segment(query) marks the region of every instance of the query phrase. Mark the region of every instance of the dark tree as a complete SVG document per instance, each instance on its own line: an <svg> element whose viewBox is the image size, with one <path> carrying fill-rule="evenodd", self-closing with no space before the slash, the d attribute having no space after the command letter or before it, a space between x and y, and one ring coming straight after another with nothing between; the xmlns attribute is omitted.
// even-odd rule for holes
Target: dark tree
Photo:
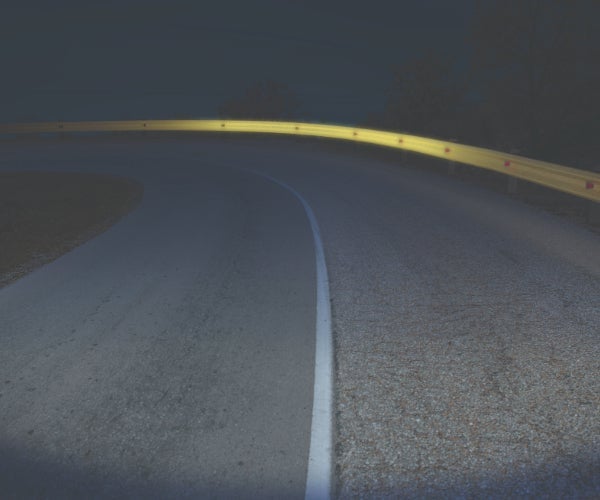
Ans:
<svg viewBox="0 0 600 500"><path fill-rule="evenodd" d="M486 0L478 3L474 17L471 38L473 50L471 79L480 98L480 115L489 128L497 147L511 145L532 156L561 159L577 150L589 148L595 143L598 130L598 90L600 86L598 56L599 41L595 24L600 17L600 3L595 0Z"/></svg>
<svg viewBox="0 0 600 500"><path fill-rule="evenodd" d="M428 51L395 68L393 85L390 90L386 110L380 115L371 116L370 122L379 121L383 126L416 134L445 137L454 137L458 134L457 125L458 114L464 99L464 87L459 83L453 70L453 61L436 52Z"/></svg>
<svg viewBox="0 0 600 500"><path fill-rule="evenodd" d="M249 87L241 96L230 99L222 103L218 110L219 116L223 118L282 120L291 119L295 118L299 103L297 97L289 88L286 84L269 80L257 83Z"/></svg>

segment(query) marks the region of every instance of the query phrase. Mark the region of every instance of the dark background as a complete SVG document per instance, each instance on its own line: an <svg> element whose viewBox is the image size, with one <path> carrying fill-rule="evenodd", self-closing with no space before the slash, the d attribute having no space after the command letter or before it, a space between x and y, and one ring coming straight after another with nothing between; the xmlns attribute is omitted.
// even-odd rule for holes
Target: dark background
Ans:
<svg viewBox="0 0 600 500"><path fill-rule="evenodd" d="M583 167L592 166L597 155L600 42L596 30L600 4L597 0L420 0L398 1L256 0L211 2L179 0L127 0L95 2L56 0L52 2L16 2L2 5L0 19L0 51L1 63L0 122L12 121L229 117L291 119L382 127L513 151Z"/></svg>

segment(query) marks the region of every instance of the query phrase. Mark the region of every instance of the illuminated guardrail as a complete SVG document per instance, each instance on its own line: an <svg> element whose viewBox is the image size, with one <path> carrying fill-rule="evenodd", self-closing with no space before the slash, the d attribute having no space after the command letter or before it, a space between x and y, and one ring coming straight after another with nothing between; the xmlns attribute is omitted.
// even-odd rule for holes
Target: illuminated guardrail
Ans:
<svg viewBox="0 0 600 500"><path fill-rule="evenodd" d="M572 168L487 149L427 138L386 131L333 125L291 122L237 120L150 120L142 121L48 122L42 123L0 124L0 134L76 132L165 131L216 131L300 135L347 140L384 146L418 153L495 171L600 203L600 174Z"/></svg>

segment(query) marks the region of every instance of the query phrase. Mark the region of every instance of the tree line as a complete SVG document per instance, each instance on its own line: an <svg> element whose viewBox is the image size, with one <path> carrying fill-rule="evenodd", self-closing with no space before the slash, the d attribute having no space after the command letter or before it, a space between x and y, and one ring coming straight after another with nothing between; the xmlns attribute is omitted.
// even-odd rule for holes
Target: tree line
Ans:
<svg viewBox="0 0 600 500"><path fill-rule="evenodd" d="M459 57L440 50L426 50L394 67L383 111L370 113L360 125L446 139L497 149L514 151L527 156L584 167L598 167L600 122L600 36L596 26L600 15L600 3L596 0L480 0L476 4L466 42L471 54ZM262 119L294 119L299 108L298 97L283 83L268 81L253 85L241 96L223 103L219 110L220 116Z"/></svg>

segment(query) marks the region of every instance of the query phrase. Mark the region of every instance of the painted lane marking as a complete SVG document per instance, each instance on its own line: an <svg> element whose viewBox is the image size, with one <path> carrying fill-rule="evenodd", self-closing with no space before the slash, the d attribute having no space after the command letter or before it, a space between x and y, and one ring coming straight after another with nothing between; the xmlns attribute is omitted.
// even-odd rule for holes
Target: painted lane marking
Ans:
<svg viewBox="0 0 600 500"><path fill-rule="evenodd" d="M312 208L298 192L288 185L268 175L248 169L243 170L270 180L292 193L301 203L309 220L313 235L316 264L316 282L317 286L316 303L316 340L313 403L309 457L305 493L305 500L329 499L331 495L332 467L332 403L333 381L333 355L329 283L322 241L318 224Z"/></svg>

